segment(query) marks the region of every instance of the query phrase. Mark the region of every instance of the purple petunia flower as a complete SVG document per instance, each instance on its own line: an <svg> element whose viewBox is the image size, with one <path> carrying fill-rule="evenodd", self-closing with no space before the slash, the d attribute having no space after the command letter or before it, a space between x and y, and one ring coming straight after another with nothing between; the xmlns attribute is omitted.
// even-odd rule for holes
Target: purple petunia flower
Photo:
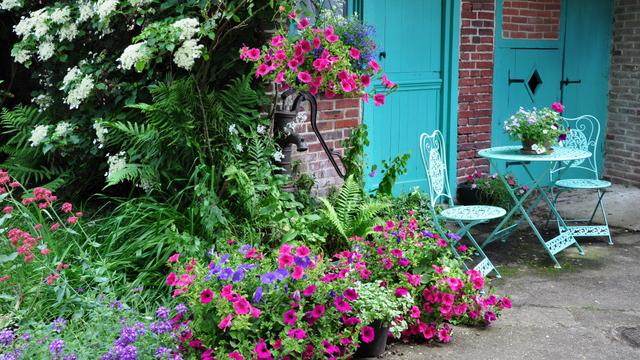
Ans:
<svg viewBox="0 0 640 360"><path fill-rule="evenodd" d="M228 280L233 274L233 269L229 268L224 268L220 273L218 276L218 279L223 280Z"/></svg>
<svg viewBox="0 0 640 360"><path fill-rule="evenodd" d="M245 271L241 269L239 269L235 271L232 276L232 282L239 282L243 280L245 276Z"/></svg>
<svg viewBox="0 0 640 360"><path fill-rule="evenodd" d="M259 303L263 295L263 288L261 287L257 287L254 293L252 298L252 302L256 304Z"/></svg>
<svg viewBox="0 0 640 360"><path fill-rule="evenodd" d="M229 258L229 255L227 254L223 254L225 255L222 255L218 263L220 265L224 264L225 263L226 263Z"/></svg>
<svg viewBox="0 0 640 360"><path fill-rule="evenodd" d="M284 269L277 269L275 272L277 280L283 280L290 276L288 270Z"/></svg>
<svg viewBox="0 0 640 360"><path fill-rule="evenodd" d="M277 279L276 274L272 272L268 272L268 273L263 274L260 279L260 281L264 284L270 284L276 281Z"/></svg>
<svg viewBox="0 0 640 360"><path fill-rule="evenodd" d="M432 232L424 230L425 231L421 231L421 234L426 237L435 238L435 234L432 233Z"/></svg>
<svg viewBox="0 0 640 360"><path fill-rule="evenodd" d="M451 232L447 234L447 237L452 240L457 241L461 240L462 239L458 234L452 233Z"/></svg>
<svg viewBox="0 0 640 360"><path fill-rule="evenodd" d="M239 252L244 255L245 254L251 249L251 246L249 245L243 245L239 248Z"/></svg>

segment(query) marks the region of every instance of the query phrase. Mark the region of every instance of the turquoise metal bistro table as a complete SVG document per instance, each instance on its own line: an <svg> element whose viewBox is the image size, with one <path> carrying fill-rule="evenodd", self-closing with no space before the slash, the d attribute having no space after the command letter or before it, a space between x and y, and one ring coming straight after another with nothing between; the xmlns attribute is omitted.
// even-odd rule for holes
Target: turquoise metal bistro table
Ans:
<svg viewBox="0 0 640 360"><path fill-rule="evenodd" d="M479 150L478 155L489 160L494 169L498 169L497 162L501 161L506 162L505 172L512 166L521 166L532 182L531 186L522 196L518 197L503 175L499 176L514 202L514 206L506 215L480 247L484 247L494 241L504 238L514 232L523 220L528 223L536 237L554 262L557 269L561 267L555 255L572 245L575 245L581 256L584 252L555 207L547 192L541 185L542 181L547 178L554 164L561 161L568 169L572 162L588 158L592 155L589 151L566 147L556 146L551 154L529 155L521 153L521 146L504 146ZM549 240L545 240L531 218L530 213L539 205L541 201L545 202L558 220L559 226L562 230L559 235ZM546 171L542 171L536 178L529 168L530 163L541 163L548 166ZM517 211L523 217L513 224L505 227ZM525 201L537 190L539 190L536 198L525 208Z"/></svg>

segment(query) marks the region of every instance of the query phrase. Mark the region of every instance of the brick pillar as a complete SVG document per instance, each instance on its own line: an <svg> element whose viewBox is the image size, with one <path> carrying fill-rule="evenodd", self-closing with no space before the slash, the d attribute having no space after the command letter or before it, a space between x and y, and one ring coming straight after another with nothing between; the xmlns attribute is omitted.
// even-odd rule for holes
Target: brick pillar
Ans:
<svg viewBox="0 0 640 360"><path fill-rule="evenodd" d="M329 99L318 97L318 127L329 148L338 151L342 156L344 152L343 141L349 137L353 128L360 124L362 108L360 99L354 98L339 98ZM310 118L295 130L303 136L308 146L308 151L300 153L294 151L293 159L301 162L300 171L314 177L315 181L314 191L319 194L326 194L332 187L339 186L342 182L330 162L312 128Z"/></svg>
<svg viewBox="0 0 640 360"><path fill-rule="evenodd" d="M494 0L462 0L461 31L459 68L459 90L458 133L457 176L460 181L475 169L486 172L490 169L488 163L485 159L477 158L477 150L491 146L492 87L493 75L495 9Z"/></svg>
<svg viewBox="0 0 640 360"><path fill-rule="evenodd" d="M640 0L615 0L614 7L613 45L612 61L610 73L609 112L606 140L605 163L605 176L616 183L640 186L640 52L639 48L640 20Z"/></svg>

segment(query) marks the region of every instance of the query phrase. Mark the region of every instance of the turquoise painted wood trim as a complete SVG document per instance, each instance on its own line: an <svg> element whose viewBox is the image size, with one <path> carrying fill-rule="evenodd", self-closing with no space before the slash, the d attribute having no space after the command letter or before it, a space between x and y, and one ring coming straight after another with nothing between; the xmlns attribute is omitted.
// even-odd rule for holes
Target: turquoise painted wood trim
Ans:
<svg viewBox="0 0 640 360"><path fill-rule="evenodd" d="M348 14L353 15L355 12L362 21L363 18L363 1L365 0L349 0L347 4L348 10Z"/></svg>
<svg viewBox="0 0 640 360"><path fill-rule="evenodd" d="M457 164L458 128L458 82L460 37L461 5L461 0L449 1L449 6L446 7L445 13L446 21L443 41L447 44L443 53L444 57L443 61L445 78L450 86L443 93L446 97L443 104L443 118L445 123L441 125L441 129L448 129L445 141L449 144L447 164L449 164L448 173L448 177L451 189L456 189L457 185Z"/></svg>

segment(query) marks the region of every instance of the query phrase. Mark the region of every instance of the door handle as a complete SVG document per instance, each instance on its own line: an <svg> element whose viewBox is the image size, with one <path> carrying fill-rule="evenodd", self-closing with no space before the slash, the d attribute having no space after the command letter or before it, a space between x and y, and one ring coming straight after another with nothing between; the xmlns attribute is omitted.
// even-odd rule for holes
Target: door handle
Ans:
<svg viewBox="0 0 640 360"><path fill-rule="evenodd" d="M379 60L386 59L386 51L381 51L379 54Z"/></svg>
<svg viewBox="0 0 640 360"><path fill-rule="evenodd" d="M525 81L525 79L519 79L511 78L510 71L509 69L508 78L508 85L510 85L514 83L524 83Z"/></svg>
<svg viewBox="0 0 640 360"><path fill-rule="evenodd" d="M560 81L561 86L561 90L564 86L566 86L570 84L577 84L581 83L581 80L569 80L568 76L566 79Z"/></svg>

